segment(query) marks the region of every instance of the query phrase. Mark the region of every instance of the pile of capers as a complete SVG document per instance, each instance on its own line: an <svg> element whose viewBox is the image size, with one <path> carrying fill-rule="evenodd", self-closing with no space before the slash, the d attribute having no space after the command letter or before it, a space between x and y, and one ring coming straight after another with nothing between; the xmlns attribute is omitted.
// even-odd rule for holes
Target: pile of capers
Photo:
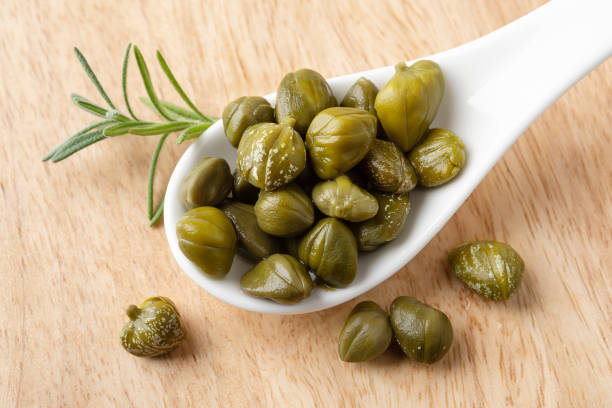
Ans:
<svg viewBox="0 0 612 408"><path fill-rule="evenodd" d="M383 353L389 346L394 337L406 356L415 361L430 364L439 360L447 353L451 346L453 337L452 326L447 316L439 310L408 296L402 296L397 298L391 303L389 315L373 301L363 301L356 305L350 313L341 332L338 342L338 353L342 361L351 362L360 362L372 359Z"/></svg>
<svg viewBox="0 0 612 408"><path fill-rule="evenodd" d="M389 315L373 301L363 301L356 305L348 316L339 336L338 345L338 354L341 360L348 362L363 362L377 357L385 351L394 338L406 356L414 361L430 364L440 360L450 349L453 338L452 324L446 314L409 296L400 296L392 302ZM524 262L518 253L507 244L495 241L477 241L462 245L452 250L448 258L450 267L457 277L470 288L485 299L496 301L506 300L518 289L524 273Z"/></svg>
<svg viewBox="0 0 612 408"><path fill-rule="evenodd" d="M314 287L312 274L326 287L339 288L349 285L357 275L358 251L372 251L398 237L410 210L410 193L416 186L433 187L449 181L458 174L465 161L464 145L451 130L430 128L444 94L444 78L437 63L424 60L409 66L400 62L391 80L379 91L371 81L362 77L351 86L339 106L324 78L315 71L304 69L286 75L280 84L274 109L263 97L241 97L227 105L223 113L223 125L228 140L237 150L236 169L232 175L228 162L220 158L204 157L181 182L179 197L186 212L175 226L181 252L208 276L222 279L229 271L237 251L258 262L240 280L241 289L247 294L285 304L294 304L308 297ZM452 326L446 314L409 296L402 296L392 301L389 314L372 301L358 303L349 314L338 341L338 353L342 361L353 362L370 360L382 354L394 339L411 360L430 364L439 360L450 350L453 338ZM509 245L494 241L477 241L454 248L449 257L450 268L468 287L487 299L498 301L505 300L515 292L522 279L524 268L523 260ZM157 356L175 349L186 336L179 311L170 299L160 296L147 299L140 307L132 305L126 310L130 319L121 332L121 343L128 352L141 357Z"/></svg>
<svg viewBox="0 0 612 408"><path fill-rule="evenodd" d="M445 183L457 175L465 161L464 145L449 129L429 129L443 97L445 84L441 69L435 62L424 60L408 66L404 63L398 64L394 75L380 91L369 79L361 78L351 86L339 106L326 80L315 71L306 68L286 75L280 83L274 108L262 97L244 96L229 103L223 111L223 125L228 140L237 150L236 170L232 174L227 161L205 156L191 171L180 185L180 198L186 212L176 227L179 245L184 255L209 276L219 278L227 275L237 251L259 262L241 278L240 286L245 293L285 304L297 303L309 296L313 288L313 279L333 288L341 288L350 284L356 277L359 251L371 251L398 237L410 210L410 191L418 185L432 187Z"/></svg>

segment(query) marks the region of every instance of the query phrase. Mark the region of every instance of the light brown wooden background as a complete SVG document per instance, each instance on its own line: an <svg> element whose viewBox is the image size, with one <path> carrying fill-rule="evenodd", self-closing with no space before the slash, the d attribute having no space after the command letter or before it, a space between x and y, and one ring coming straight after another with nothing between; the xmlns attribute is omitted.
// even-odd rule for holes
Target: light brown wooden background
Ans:
<svg viewBox="0 0 612 408"><path fill-rule="evenodd" d="M356 300L324 312L287 317L252 314L221 303L200 289L178 268L169 251L162 228L148 228L145 207L147 170L156 139L125 137L104 141L59 164L40 163L41 156L92 119L72 106L68 96L73 91L93 98L97 95L72 54L72 45L80 46L116 103L120 103L120 63L126 43L138 43L151 65L158 47L203 112L218 115L227 101L244 94L263 94L274 90L285 72L311 66L327 77L382 66L448 49L487 33L541 5L542 0L330 1L71 1L57 2L4 0L0 8L0 185L1 189L0 406L348 406L530 406L597 407L612 406L612 304L610 231L612 207L612 61L607 61L568 92L528 129L435 239L393 278ZM397 295L413 295L447 312L454 326L456 340L447 358L431 367L414 364L392 350L373 362L357 365L342 363L336 356L336 340L346 315L358 300L372 299L387 307ZM445 255L454 246L468 240L491 238L507 241L521 253L528 267L520 291L506 303L483 302L446 271ZM138 359L124 352L117 342L125 305L159 294L176 300L190 335L182 348L161 359ZM158 189L162 189L185 146L169 144L160 161ZM134 96L145 94L132 64L130 87ZM153 75L166 97L177 100L156 68Z"/></svg>

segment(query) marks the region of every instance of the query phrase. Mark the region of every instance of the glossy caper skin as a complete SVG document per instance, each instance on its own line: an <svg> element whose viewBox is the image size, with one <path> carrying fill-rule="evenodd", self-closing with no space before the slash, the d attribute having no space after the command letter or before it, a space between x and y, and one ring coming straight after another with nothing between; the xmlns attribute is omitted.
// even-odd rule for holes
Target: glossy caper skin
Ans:
<svg viewBox="0 0 612 408"><path fill-rule="evenodd" d="M184 255L195 264L208 276L218 278L225 276L231 267L236 250L237 237L232 222L221 210L213 207L199 207L186 212L181 219L177 222L176 229L179 247Z"/></svg>
<svg viewBox="0 0 612 408"><path fill-rule="evenodd" d="M424 60L415 63L408 67L404 62L396 65L396 72L386 85L378 92L375 103L376 112L388 139L396 143L402 151L407 152L419 141L431 124L438 110L444 92L445 84L441 69L434 61Z"/></svg>
<svg viewBox="0 0 612 408"><path fill-rule="evenodd" d="M274 110L267 100L259 96L243 96L229 103L224 109L222 116L223 127L227 138L234 147L238 146L244 132L248 127L258 123L267 122L274 122Z"/></svg>
<svg viewBox="0 0 612 408"><path fill-rule="evenodd" d="M163 297L152 297L145 300L139 308L133 304L127 308L126 312L130 320L122 329L120 335L120 341L125 350L138 357L152 357L167 353L177 348L185 337L185 332L180 315L174 304L170 299Z"/></svg>
<svg viewBox="0 0 612 408"><path fill-rule="evenodd" d="M394 335L403 352L413 361L430 364L438 361L447 353L451 346L453 338L453 330L449 319L444 313L409 296L403 296L395 299L392 303L390 309L390 320Z"/></svg>
<svg viewBox="0 0 612 408"><path fill-rule="evenodd" d="M298 235L308 229L314 223L314 208L310 199L298 185L293 183L273 191L261 191L258 199L254 207L257 223L262 230L267 233L275 236L284 237L290 237Z"/></svg>
<svg viewBox="0 0 612 408"><path fill-rule="evenodd" d="M361 109L345 107L337 107L327 109L319 113L313 120L306 134L306 145L313 168L318 177L322 179L331 179L350 170L365 157L376 137L377 120L375 116Z"/></svg>
<svg viewBox="0 0 612 408"><path fill-rule="evenodd" d="M470 288L483 297L495 301L502 301L507 299L516 291L520 284L524 273L524 262L518 253L507 244L495 241L478 241L462 245L454 249L449 256L449 262L455 275Z"/></svg>
<svg viewBox="0 0 612 408"><path fill-rule="evenodd" d="M280 124L268 123L261 123L251 126L245 131L238 147L237 156L237 166L243 177L256 187L268 191L273 190L289 183L299 175L304 168L306 160L306 152L302 138L293 128L294 119L289 118Z"/></svg>
<svg viewBox="0 0 612 408"><path fill-rule="evenodd" d="M353 231L360 251L372 251L382 245L395 239L399 235L403 228L410 210L410 199L409 194L389 194L375 193L374 196L378 202L379 210L375 217L364 222L353 225Z"/></svg>
<svg viewBox="0 0 612 408"><path fill-rule="evenodd" d="M326 80L318 72L308 69L301 69L295 72L287 74L282 80L277 91L275 110L276 118L277 122L280 123L289 117L295 119L295 130L304 136L313 118L321 111L327 108L338 106L337 101L333 94Z"/></svg>
<svg viewBox="0 0 612 408"><path fill-rule="evenodd" d="M359 167L376 190L383 192L401 194L409 192L416 187L417 181L417 177L415 171L404 155L394 143L387 141L376 139L367 155L360 163Z"/></svg>
<svg viewBox="0 0 612 408"><path fill-rule="evenodd" d="M279 239L266 233L258 226L253 205L226 200L220 208L231 221L237 234L238 242L238 248L244 251L249 257L259 260L270 256L275 253L279 253L283 246Z"/></svg>
<svg viewBox="0 0 612 408"><path fill-rule="evenodd" d="M259 189L250 183L247 179L243 177L241 172L236 169L233 173L233 180L232 197L234 200L242 202L248 204L254 204L257 200L259 192Z"/></svg>
<svg viewBox="0 0 612 408"><path fill-rule="evenodd" d="M324 218L317 223L301 240L298 250L299 259L303 262L321 279L330 286L337 287L345 287L353 281L357 272L357 246L352 232L340 221L334 218Z"/></svg>
<svg viewBox="0 0 612 408"><path fill-rule="evenodd" d="M179 198L183 206L187 210L203 206L215 206L224 200L232 189L233 183L233 177L228 163L223 158L209 157L205 157L196 164L182 181L179 187Z"/></svg>
<svg viewBox="0 0 612 408"><path fill-rule="evenodd" d="M342 219L353 222L360 222L374 217L378 211L378 204L375 198L367 191L352 183L348 176L342 175L332 180L324 181L317 184L312 191L312 197L313 201L319 210L328 216Z"/></svg>
<svg viewBox="0 0 612 408"><path fill-rule="evenodd" d="M338 352L340 359L346 362L361 362L373 359L382 354L388 347L392 340L393 336L388 314L375 303L371 301L362 301L353 308L348 317L339 336L338 345Z"/></svg>
<svg viewBox="0 0 612 408"><path fill-rule="evenodd" d="M350 87L345 96L341 102L340 106L345 107L351 107L364 110L372 114L376 115L375 105L374 107L376 97L378 90L374 83L364 77L361 77Z"/></svg>
<svg viewBox="0 0 612 408"><path fill-rule="evenodd" d="M240 285L242 290L246 293L253 296L269 299L282 304L296 304L309 296L313 287L313 283L310 275L306 270L303 264L290 255L282 254L274 254L258 263L241 278Z"/></svg>
<svg viewBox="0 0 612 408"><path fill-rule="evenodd" d="M420 184L427 187L432 187L444 184L456 176L464 165L465 161L465 147L462 142L452 131L438 128L434 128L429 130L422 141L409 153L409 161L416 171Z"/></svg>

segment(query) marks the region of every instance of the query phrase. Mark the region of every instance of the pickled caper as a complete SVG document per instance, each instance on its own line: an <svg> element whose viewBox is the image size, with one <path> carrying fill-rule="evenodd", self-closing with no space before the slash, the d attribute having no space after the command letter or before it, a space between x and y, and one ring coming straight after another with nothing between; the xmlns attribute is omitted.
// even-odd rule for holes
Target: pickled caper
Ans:
<svg viewBox="0 0 612 408"><path fill-rule="evenodd" d="M378 211L378 204L375 198L367 191L352 183L348 176L343 175L331 180L321 182L315 186L312 192L312 197L314 202L318 209L326 215L347 220L347 221L356 222L364 221L375 216Z"/></svg>
<svg viewBox="0 0 612 408"><path fill-rule="evenodd" d="M452 269L458 278L478 294L490 300L500 301L508 299L517 289L523 277L525 265L519 254L507 244L495 241L478 241L462 245L454 249L449 256L449 261Z"/></svg>
<svg viewBox="0 0 612 408"><path fill-rule="evenodd" d="M237 147L245 130L250 126L259 123L274 121L274 110L265 98L257 96L243 96L229 103L225 108L223 112L222 119L225 132L228 139L233 146Z"/></svg>
<svg viewBox="0 0 612 408"><path fill-rule="evenodd" d="M224 159L213 157L203 157L182 181L179 187L179 197L186 211L196 207L207 206L215 206L225 199L231 190L233 183L233 178L228 164Z"/></svg>
<svg viewBox="0 0 612 408"><path fill-rule="evenodd" d="M302 238L298 250L299 259L312 269L318 277L330 285L336 287L345 287L354 280L357 270L357 246L352 232L340 221L334 218L325 218L320 221Z"/></svg>
<svg viewBox="0 0 612 408"><path fill-rule="evenodd" d="M409 156L410 162L416 171L420 183L427 187L432 187L440 185L452 179L459 173L465 162L465 153L464 146L460 139L452 132L448 130L435 128L428 131L422 141L410 152Z"/></svg>
<svg viewBox="0 0 612 408"><path fill-rule="evenodd" d="M293 183L276 190L268 192L264 191L260 192L259 197L254 207L257 223L262 230L271 235L283 237L290 237L298 235L310 227L314 221L314 208L310 199L303 191L300 187Z"/></svg>
<svg viewBox="0 0 612 408"><path fill-rule="evenodd" d="M449 319L444 313L409 296L401 296L393 301L390 308L390 319L394 335L403 351L410 359L420 362L430 364L439 360L447 353L451 346L453 338L453 330Z"/></svg>
<svg viewBox="0 0 612 408"><path fill-rule="evenodd" d="M388 347L393 337L392 329L390 324L389 317L377 304L371 301L365 301L356 305L350 313L341 332L338 343L338 353L342 361L351 362L359 362L369 360L375 358L384 352Z"/></svg>
<svg viewBox="0 0 612 408"><path fill-rule="evenodd" d="M280 123L289 117L295 119L295 130L304 136L313 118L321 111L327 108L337 106L337 102L326 80L318 73L309 69L302 69L295 72L287 74L282 80L278 88L275 108L276 120Z"/></svg>
<svg viewBox="0 0 612 408"><path fill-rule="evenodd" d="M180 315L174 303L170 299L159 296L146 299L140 306L130 305L126 312L130 320L121 330L120 341L125 350L138 357L152 357L167 353L178 347L185 337L185 332Z"/></svg>
<svg viewBox="0 0 612 408"><path fill-rule="evenodd" d="M320 113L313 119L306 135L306 144L314 170L318 177L322 179L330 179L348 171L363 159L369 150L376 136L377 118L373 115L360 109L344 107L328 108Z"/></svg>
<svg viewBox="0 0 612 408"><path fill-rule="evenodd" d="M206 275L219 278L225 276L230 269L234 258L237 239L235 231L231 221L221 210L213 207L198 207L189 211L177 222L176 229L179 247L184 255L201 269Z"/></svg>
<svg viewBox="0 0 612 408"><path fill-rule="evenodd" d="M312 279L302 264L291 255L281 254L274 254L260 262L243 276L240 282L241 289L252 296L266 298L272 300L278 303L289 304L297 303L309 296L313 287Z"/></svg>
<svg viewBox="0 0 612 408"><path fill-rule="evenodd" d="M376 112L388 139L397 144L403 152L407 152L418 142L429 127L437 113L445 88L444 79L440 67L434 61L422 60L408 66L403 62L396 65L396 73L382 89L378 92L375 103Z"/></svg>

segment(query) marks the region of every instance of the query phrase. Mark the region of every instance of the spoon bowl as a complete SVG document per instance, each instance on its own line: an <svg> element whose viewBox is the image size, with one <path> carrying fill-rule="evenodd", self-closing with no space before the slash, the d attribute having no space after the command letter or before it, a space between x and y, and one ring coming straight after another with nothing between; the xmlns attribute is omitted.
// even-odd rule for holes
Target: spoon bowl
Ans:
<svg viewBox="0 0 612 408"><path fill-rule="evenodd" d="M446 90L438 114L432 126L450 129L462 139L466 148L466 165L450 183L431 189L417 188L411 192L411 210L404 229L397 239L370 253L360 253L357 277L348 287L331 291L318 289L313 291L310 297L295 305L283 305L247 295L241 291L239 280L254 264L241 256L236 257L230 271L224 279L216 279L206 276L181 253L174 227L185 211L179 200L179 184L194 165L204 156L223 157L232 167L236 160L236 151L226 139L221 121L214 124L186 150L173 171L165 194L164 223L170 249L182 270L199 285L215 297L240 308L263 313L296 314L317 311L335 306L361 295L387 279L409 262L441 229L504 153L533 120L579 79L612 54L612 27L605 19L612 14L612 2L603 0L588 2L554 0L510 24L486 36L457 48L426 57L440 64L445 78ZM328 80L336 99L341 101L348 88L363 75L381 88L394 75L394 67L391 66L334 78ZM264 97L273 105L275 100L275 93Z"/></svg>

